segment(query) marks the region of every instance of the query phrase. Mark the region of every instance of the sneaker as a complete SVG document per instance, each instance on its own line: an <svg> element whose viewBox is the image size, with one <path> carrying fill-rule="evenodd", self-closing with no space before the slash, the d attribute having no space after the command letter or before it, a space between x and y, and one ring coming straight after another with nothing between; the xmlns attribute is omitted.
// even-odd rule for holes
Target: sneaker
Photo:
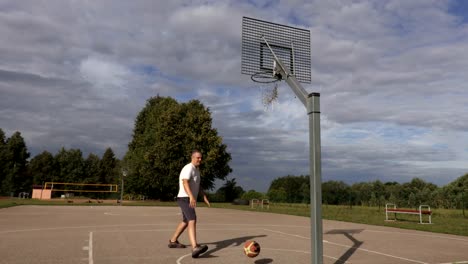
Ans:
<svg viewBox="0 0 468 264"><path fill-rule="evenodd" d="M177 241L173 242L170 240L169 241L168 247L171 248L186 248L186 246L180 243L176 240Z"/></svg>
<svg viewBox="0 0 468 264"><path fill-rule="evenodd" d="M208 249L208 246L204 245L198 245L197 247L192 250L192 258L198 258L200 254L201 254L205 253Z"/></svg>

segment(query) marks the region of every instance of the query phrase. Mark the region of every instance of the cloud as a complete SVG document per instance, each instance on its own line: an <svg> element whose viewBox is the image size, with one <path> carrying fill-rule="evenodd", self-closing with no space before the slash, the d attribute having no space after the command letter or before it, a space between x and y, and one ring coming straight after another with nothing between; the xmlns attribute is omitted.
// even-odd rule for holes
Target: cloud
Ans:
<svg viewBox="0 0 468 264"><path fill-rule="evenodd" d="M114 63L95 58L87 58L80 63L80 72L84 80L90 83L100 95L112 98L124 96L129 85L129 81L132 77L130 71L123 66L117 63Z"/></svg>
<svg viewBox="0 0 468 264"><path fill-rule="evenodd" d="M19 129L33 155L46 150L53 152L63 146L79 148L85 153L101 154L108 147L112 147L119 158L123 156L130 140L135 118L150 97L158 95L172 97L182 102L197 98L211 110L214 125L232 155L233 178L245 189L267 190L272 179L287 175L307 175L309 171L309 124L305 108L284 81L279 87L279 101L269 110L262 105L262 88L240 73L241 35L242 15L311 30L312 83L303 85L308 92L320 92L323 180L342 180L349 182L374 180L406 182L415 176L443 185L466 173L468 108L466 102L468 26L462 13L454 11L452 1L301 1L174 1L106 2L102 1L83 2L59 1L46 5L38 5L28 1L3 1L0 6L0 127L9 135Z"/></svg>

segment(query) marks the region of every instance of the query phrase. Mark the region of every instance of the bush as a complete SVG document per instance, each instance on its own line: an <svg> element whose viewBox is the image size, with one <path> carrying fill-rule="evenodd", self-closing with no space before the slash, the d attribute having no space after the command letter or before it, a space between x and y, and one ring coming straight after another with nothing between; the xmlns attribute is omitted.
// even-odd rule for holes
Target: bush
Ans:
<svg viewBox="0 0 468 264"><path fill-rule="evenodd" d="M236 199L231 203L234 205L247 205L251 204L249 202L249 200L240 199Z"/></svg>

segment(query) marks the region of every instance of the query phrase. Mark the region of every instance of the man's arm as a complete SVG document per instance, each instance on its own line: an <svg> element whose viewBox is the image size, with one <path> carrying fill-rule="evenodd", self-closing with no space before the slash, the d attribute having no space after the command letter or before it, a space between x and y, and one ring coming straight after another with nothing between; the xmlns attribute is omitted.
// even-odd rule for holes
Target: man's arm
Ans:
<svg viewBox="0 0 468 264"><path fill-rule="evenodd" d="M188 194L190 202L190 207L194 208L196 207L197 197L194 197L192 192L190 188L189 181L188 179L182 179L184 189L187 194Z"/></svg>
<svg viewBox="0 0 468 264"><path fill-rule="evenodd" d="M206 194L203 190L204 189L200 189L200 191L203 196L204 201L207 206L210 207L210 203Z"/></svg>

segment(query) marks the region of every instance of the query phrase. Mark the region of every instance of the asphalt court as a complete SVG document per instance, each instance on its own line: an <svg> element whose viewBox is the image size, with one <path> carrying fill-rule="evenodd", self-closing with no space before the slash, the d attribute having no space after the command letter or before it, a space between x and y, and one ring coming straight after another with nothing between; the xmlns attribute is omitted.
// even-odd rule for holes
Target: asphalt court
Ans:
<svg viewBox="0 0 468 264"><path fill-rule="evenodd" d="M280 263L311 264L310 245L310 218L303 217L215 208L198 208L198 242L209 246L209 250L197 259L191 259L190 249L168 249L167 243L181 217L179 207L83 206L18 206L9 208L0 209L0 263L16 264L33 263L61 264L65 263L80 264L136 263L181 264L197 263L236 264L250 263L257 264ZM325 220L323 220L323 259L325 264L358 263L401 264L408 263L433 264L468 263L468 237L425 232ZM243 254L242 245L247 240L256 240L261 246L261 254L255 258L248 258ZM185 232L179 240L188 245L188 236Z"/></svg>

